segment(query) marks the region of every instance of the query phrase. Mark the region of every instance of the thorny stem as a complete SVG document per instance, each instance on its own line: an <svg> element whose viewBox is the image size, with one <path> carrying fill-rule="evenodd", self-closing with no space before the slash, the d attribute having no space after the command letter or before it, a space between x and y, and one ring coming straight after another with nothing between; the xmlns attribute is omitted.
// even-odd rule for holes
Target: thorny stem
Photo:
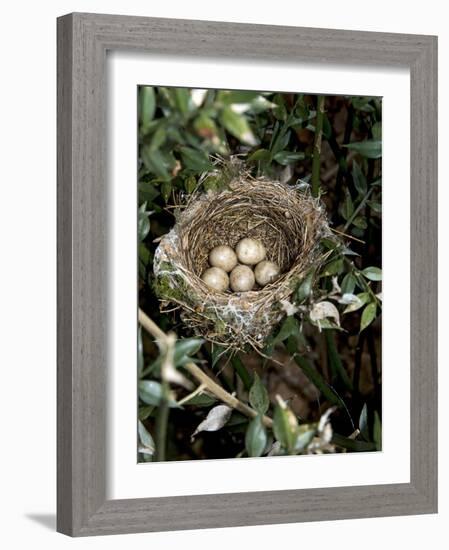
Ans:
<svg viewBox="0 0 449 550"><path fill-rule="evenodd" d="M316 123L315 132L315 136L313 152L311 187L312 194L315 198L319 196L320 186L320 170L321 150L322 136L324 113L324 103L325 99L323 95L319 95L317 98Z"/></svg>
<svg viewBox="0 0 449 550"><path fill-rule="evenodd" d="M256 411L227 392L219 385L215 382L196 365L193 363L187 363L184 367L199 383L205 386L209 392L216 396L219 400L250 418L255 418L258 414ZM139 307L138 315L138 319L141 325L155 338L161 342L166 342L167 336ZM262 416L262 421L266 427L271 428L273 424L272 419L266 416Z"/></svg>

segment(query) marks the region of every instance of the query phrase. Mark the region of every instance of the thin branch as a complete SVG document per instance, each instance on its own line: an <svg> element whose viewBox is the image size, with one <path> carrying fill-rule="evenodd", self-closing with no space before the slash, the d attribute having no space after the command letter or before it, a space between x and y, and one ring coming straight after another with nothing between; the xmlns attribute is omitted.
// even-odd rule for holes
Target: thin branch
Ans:
<svg viewBox="0 0 449 550"><path fill-rule="evenodd" d="M372 193L374 189L372 186L368 191L355 210L344 226L343 231L347 231L358 214L365 205Z"/></svg>
<svg viewBox="0 0 449 550"><path fill-rule="evenodd" d="M227 392L219 385L215 382L196 365L193 363L187 363L184 367L191 375L211 393L216 396L219 400L250 418L255 418L258 414L255 410L237 399L237 398ZM162 342L168 337L157 325L154 321L150 318L139 308L138 315L138 319L140 323L153 337ZM273 424L272 419L263 415L262 421L266 427L271 428Z"/></svg>
<svg viewBox="0 0 449 550"><path fill-rule="evenodd" d="M196 396L202 393L203 393L206 388L206 386L202 384L203 385L198 386L195 390L186 396L182 399L178 401L178 405L182 405L186 403L192 399Z"/></svg>
<svg viewBox="0 0 449 550"><path fill-rule="evenodd" d="M347 238L358 242L362 244L366 244L365 241L364 241L346 233L333 228L330 228L333 233L339 234Z"/></svg>
<svg viewBox="0 0 449 550"><path fill-rule="evenodd" d="M316 122L315 129L315 138L313 151L312 168L311 188L313 197L318 197L320 189L320 174L321 152L322 135L324 114L324 104L325 98L321 94L317 98Z"/></svg>

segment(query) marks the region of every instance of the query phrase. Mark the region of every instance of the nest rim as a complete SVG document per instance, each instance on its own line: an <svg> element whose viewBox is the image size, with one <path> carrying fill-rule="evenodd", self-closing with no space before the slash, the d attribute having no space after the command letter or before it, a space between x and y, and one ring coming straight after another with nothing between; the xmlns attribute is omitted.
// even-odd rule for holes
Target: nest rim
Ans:
<svg viewBox="0 0 449 550"><path fill-rule="evenodd" d="M170 292L157 292L162 306L166 303L174 303L181 308L183 321L197 334L212 342L240 350L247 344L260 351L273 328L286 316L281 304L283 300L289 300L297 285L312 267L319 265L323 257L319 244L321 238L331 234L322 203L306 190L300 190L297 185L290 185L263 177L255 178L245 173L232 179L223 190L207 193L194 192L179 210L175 225L161 240L154 256L154 273L156 282L164 275L168 275L172 290L179 290L179 297ZM239 227L239 218L229 219L229 205L245 214L255 203L266 215L268 222L261 220L259 226L260 239L267 248L267 259L273 261L280 258L281 274L279 278L263 287L244 292L216 291L207 286L201 278L210 250L218 244L228 244L235 249L236 240L254 234L243 227ZM213 319L224 322L223 331L218 333ZM281 236L275 237L269 233L273 228L273 218L277 223L276 230ZM223 224L231 231L223 240ZM282 229L289 228L288 238L283 242L282 237L287 234ZM213 227L219 227L220 231L212 231ZM277 248L273 248L273 243L277 243ZM172 271L163 268L172 267ZM269 234L269 244L266 238ZM205 224L206 217L209 225Z"/></svg>

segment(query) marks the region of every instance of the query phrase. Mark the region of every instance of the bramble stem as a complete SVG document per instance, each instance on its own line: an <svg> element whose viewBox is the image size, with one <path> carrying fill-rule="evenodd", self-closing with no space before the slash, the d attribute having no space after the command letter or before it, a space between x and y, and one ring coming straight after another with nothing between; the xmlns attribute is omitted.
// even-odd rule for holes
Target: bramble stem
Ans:
<svg viewBox="0 0 449 550"><path fill-rule="evenodd" d="M215 382L194 363L187 363L183 367L201 384L211 393L221 401L231 407L237 410L249 418L253 418L258 415L257 411L240 401L235 397L227 392L219 385ZM141 325L155 338L161 342L165 342L168 336L157 326L158 325L139 308L138 315L138 319ZM266 427L271 428L273 424L272 419L267 416L263 416L262 421Z"/></svg>

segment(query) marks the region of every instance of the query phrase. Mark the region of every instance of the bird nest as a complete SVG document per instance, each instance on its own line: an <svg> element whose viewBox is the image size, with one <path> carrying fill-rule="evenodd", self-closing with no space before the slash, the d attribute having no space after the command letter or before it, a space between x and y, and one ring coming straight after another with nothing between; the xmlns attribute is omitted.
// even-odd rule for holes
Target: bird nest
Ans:
<svg viewBox="0 0 449 550"><path fill-rule="evenodd" d="M311 268L320 264L323 257L319 244L322 237L329 235L330 231L326 217L318 200L311 197L310 192L299 190L298 186L292 186L263 178L252 178L246 173L241 173L228 183L225 190L209 193L195 193L178 209L176 225L161 239L154 258L155 290L161 302L161 310L172 304L179 306L184 324L197 334L212 342L237 350L250 346L258 350L262 349L267 339L285 315L294 292ZM264 287L245 292L214 291L203 282L201 275L208 266L208 252L216 246L226 244L234 248L242 237L249 237L262 241L267 251L267 259L278 264L281 274L277 280Z"/></svg>

